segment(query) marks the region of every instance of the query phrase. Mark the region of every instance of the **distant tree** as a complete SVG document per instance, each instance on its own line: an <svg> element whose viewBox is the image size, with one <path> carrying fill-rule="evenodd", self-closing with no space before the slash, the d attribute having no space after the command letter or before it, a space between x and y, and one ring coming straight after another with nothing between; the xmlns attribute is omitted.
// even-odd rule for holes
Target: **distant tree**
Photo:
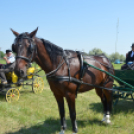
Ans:
<svg viewBox="0 0 134 134"><path fill-rule="evenodd" d="M126 59L124 55L122 53L120 56L120 61L125 62L125 58Z"/></svg>
<svg viewBox="0 0 134 134"><path fill-rule="evenodd" d="M123 62L125 61L125 56L121 54L121 55L117 52L115 53L113 53L110 55L109 56L110 61L113 62L117 59L118 59Z"/></svg>
<svg viewBox="0 0 134 134"><path fill-rule="evenodd" d="M111 62L113 62L117 59L118 59L123 62L125 62L125 58L126 59L124 55L122 54L117 53L119 52L113 53L109 55L101 50L102 49L96 48L95 48L93 49L90 51L89 50L89 55L98 55L103 54L108 58L109 58Z"/></svg>
<svg viewBox="0 0 134 134"><path fill-rule="evenodd" d="M101 49L95 48L93 49L90 51L89 50L89 55L98 55L103 53Z"/></svg>
<svg viewBox="0 0 134 134"><path fill-rule="evenodd" d="M84 52L82 52L82 54L88 56L88 53Z"/></svg>
<svg viewBox="0 0 134 134"><path fill-rule="evenodd" d="M114 52L114 60L119 59L120 59L120 55L117 51L115 54Z"/></svg>
<svg viewBox="0 0 134 134"><path fill-rule="evenodd" d="M91 51L89 51L89 55L95 55L95 53Z"/></svg>
<svg viewBox="0 0 134 134"><path fill-rule="evenodd" d="M111 62L114 62L115 58L114 57L114 53L113 53L109 55L109 58Z"/></svg>
<svg viewBox="0 0 134 134"><path fill-rule="evenodd" d="M0 58L3 58L5 55L3 51L0 51L0 55L1 57Z"/></svg>

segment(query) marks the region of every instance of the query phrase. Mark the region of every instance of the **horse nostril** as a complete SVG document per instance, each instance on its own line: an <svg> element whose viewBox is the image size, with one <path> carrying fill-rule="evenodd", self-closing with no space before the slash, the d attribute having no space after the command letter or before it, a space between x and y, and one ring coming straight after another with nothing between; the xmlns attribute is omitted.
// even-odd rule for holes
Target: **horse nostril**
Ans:
<svg viewBox="0 0 134 134"><path fill-rule="evenodd" d="M22 70L20 70L20 76L23 76L24 75L24 71Z"/></svg>

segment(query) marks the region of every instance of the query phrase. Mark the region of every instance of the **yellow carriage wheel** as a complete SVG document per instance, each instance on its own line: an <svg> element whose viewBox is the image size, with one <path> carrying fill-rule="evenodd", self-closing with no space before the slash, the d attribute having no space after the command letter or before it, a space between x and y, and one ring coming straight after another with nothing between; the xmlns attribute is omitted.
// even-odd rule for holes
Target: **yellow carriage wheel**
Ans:
<svg viewBox="0 0 134 134"><path fill-rule="evenodd" d="M6 101L10 103L13 102L20 100L19 99L19 94L20 96L19 91L19 90L15 88L10 88L6 93Z"/></svg>
<svg viewBox="0 0 134 134"><path fill-rule="evenodd" d="M36 77L33 81L32 89L35 94L37 94L42 93L42 92L44 88L44 80L40 77Z"/></svg>

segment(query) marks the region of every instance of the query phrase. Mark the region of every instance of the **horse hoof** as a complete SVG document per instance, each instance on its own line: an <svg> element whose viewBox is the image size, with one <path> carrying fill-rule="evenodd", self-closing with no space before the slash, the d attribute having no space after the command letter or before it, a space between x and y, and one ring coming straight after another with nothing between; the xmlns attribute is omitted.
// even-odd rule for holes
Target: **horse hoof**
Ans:
<svg viewBox="0 0 134 134"><path fill-rule="evenodd" d="M111 123L110 119L110 115L104 115L104 116L101 122L103 122L107 125L110 125Z"/></svg>
<svg viewBox="0 0 134 134"><path fill-rule="evenodd" d="M60 130L62 131L58 134L64 134L64 130Z"/></svg>

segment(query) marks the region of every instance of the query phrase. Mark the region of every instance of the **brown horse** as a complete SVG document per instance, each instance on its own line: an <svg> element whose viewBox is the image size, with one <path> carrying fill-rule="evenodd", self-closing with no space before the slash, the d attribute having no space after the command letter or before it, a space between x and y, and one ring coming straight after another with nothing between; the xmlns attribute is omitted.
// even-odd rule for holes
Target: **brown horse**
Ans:
<svg viewBox="0 0 134 134"><path fill-rule="evenodd" d="M83 76L80 76L81 67L81 64L80 59L78 55L79 54L74 51L68 50L64 50L61 48L46 40L37 38L35 36L37 32L38 28L37 29L30 33L24 33L20 34L15 31L11 29L16 38L13 45L12 46L13 51L16 52L16 61L15 72L18 76L25 77L26 75L26 67L28 63L34 61L44 70L48 77L48 81L51 89L56 99L58 105L61 121L61 130L60 134L64 134L64 130L66 129L65 115L64 104L64 98L65 96L69 108L72 125L73 133L77 133L76 115L75 102L76 89L78 89L78 85L70 80L72 78L74 78L80 80L80 77L83 82L105 87L108 88L112 88L113 84L113 79L104 73L100 71L90 67L86 67L84 70ZM102 121L107 122L105 123L110 123L110 115L112 108L112 91L107 90L99 88L95 88L96 92L97 94L101 99L104 109L104 116ZM101 69L106 71L110 71L109 68L112 68L110 73L114 74L113 67L111 63L109 61L105 56L88 56L84 57L84 59L87 63L91 64ZM78 92L80 93L94 89L94 87L89 85L79 84L79 90ZM58 80L59 75L61 78L65 76L69 79L68 81L62 80Z"/></svg>

